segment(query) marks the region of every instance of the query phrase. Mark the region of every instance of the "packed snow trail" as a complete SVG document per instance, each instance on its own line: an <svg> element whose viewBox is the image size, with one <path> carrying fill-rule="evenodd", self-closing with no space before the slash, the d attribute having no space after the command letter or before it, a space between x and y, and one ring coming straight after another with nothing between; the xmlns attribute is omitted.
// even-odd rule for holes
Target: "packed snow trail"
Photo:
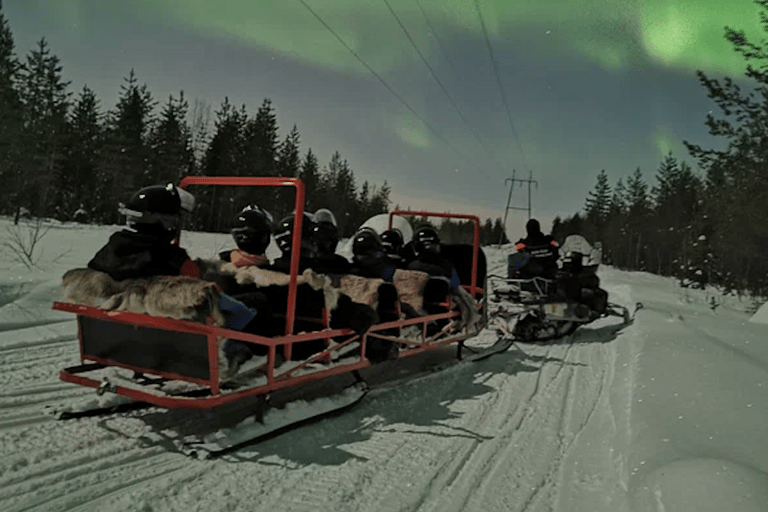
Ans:
<svg viewBox="0 0 768 512"><path fill-rule="evenodd" d="M64 270L83 265L114 229L85 227L51 232L51 254L74 238L78 243L66 261L46 272L30 271L0 260L0 441L0 511L208 512L214 510L297 511L504 511L677 512L734 510L753 512L768 510L768 448L763 441L768 415L768 325L748 323L748 314L723 307L711 312L704 296L683 297L670 279L604 268L599 273L612 301L629 307L637 301L645 303L634 324L617 331L615 319L600 320L579 329L571 338L547 345L516 344L506 352L475 363L443 367L455 354L452 348L406 359L371 377L372 391L355 407L209 460L193 460L174 450L181 419L197 416L154 408L56 422L44 407L71 404L94 395L93 390L59 382L58 370L78 362L75 322L49 307L61 296L57 286ZM221 247L202 234L184 238L196 254L213 254ZM504 253L486 248L491 271L502 271ZM488 329L480 337L495 338Z"/></svg>
<svg viewBox="0 0 768 512"><path fill-rule="evenodd" d="M159 408L69 421L54 421L44 413L43 406L80 399L94 391L58 382L58 369L77 358L74 321L39 327L29 327L13 331L15 341L0 348L8 380L0 401L0 441L8 449L0 470L0 502L5 510L208 510L231 501L256 503L259 510L535 510L555 507L561 495L561 465L601 400L612 373L612 351L601 337L593 347L588 333L577 333L575 340L547 346L519 346L485 360L376 387L360 405L338 416L316 422L210 461L193 461L170 450L174 429L162 420L173 415ZM434 364L435 354L427 355L425 365ZM452 348L444 350L443 357L452 357Z"/></svg>

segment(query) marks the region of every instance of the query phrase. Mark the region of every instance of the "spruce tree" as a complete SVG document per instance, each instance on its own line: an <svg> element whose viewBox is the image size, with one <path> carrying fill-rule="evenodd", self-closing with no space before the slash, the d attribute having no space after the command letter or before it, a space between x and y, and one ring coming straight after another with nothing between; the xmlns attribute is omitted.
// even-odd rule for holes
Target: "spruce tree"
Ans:
<svg viewBox="0 0 768 512"><path fill-rule="evenodd" d="M56 201L53 186L54 180L60 169L64 155L64 143L67 113L70 105L70 94L67 90L70 83L62 79L62 69L59 58L51 52L44 38L39 41L35 50L30 51L21 73L21 86L20 90L24 116L23 138L24 150L24 185L21 189L27 199L27 205L36 215L48 215L53 213L53 205Z"/></svg>
<svg viewBox="0 0 768 512"><path fill-rule="evenodd" d="M99 102L94 92L85 85L74 105L69 119L65 149L65 156L62 171L57 180L57 185L60 192L59 219L66 220L90 221L94 218L93 206L96 193L97 172L103 144L102 116L99 110Z"/></svg>
<svg viewBox="0 0 768 512"><path fill-rule="evenodd" d="M585 207L587 219L597 225L601 225L605 220L608 213L609 203L611 196L611 191L605 170L601 170L597 177L597 183L593 191L588 192L588 197L586 201Z"/></svg>
<svg viewBox="0 0 768 512"><path fill-rule="evenodd" d="M244 108L237 110L226 97L215 114L214 132L206 151L202 166L204 174L208 176L244 176L247 162L245 160L245 134L248 121ZM199 205L193 217L193 225L198 229L217 232L227 230L235 211L245 205L235 204L234 192L224 187L203 187L198 198Z"/></svg>
<svg viewBox="0 0 768 512"><path fill-rule="evenodd" d="M708 113L705 123L711 135L723 138L727 145L725 150L705 149L698 145L684 141L690 153L705 171L707 188L704 207L712 222L711 245L722 264L733 273L737 287L763 292L768 291L768 268L764 255L768 242L768 183L768 164L765 159L768 147L768 42L752 43L742 31L725 26L725 38L746 61L745 77L754 85L746 89L727 76L720 80L710 78L702 71L697 72L700 83L718 107L720 115ZM759 16L764 30L768 30L768 0L754 1L760 8Z"/></svg>
<svg viewBox="0 0 768 512"><path fill-rule="evenodd" d="M164 183L168 182L177 183L184 176L191 173L194 164L191 146L191 132L186 120L188 109L188 103L184 97L183 90L176 99L171 95L161 111L158 121L152 129L149 137L150 155L148 167L148 182L157 183Z"/></svg>
<svg viewBox="0 0 768 512"><path fill-rule="evenodd" d="M22 111L22 105L18 90L21 65L15 55L15 45L9 24L2 11L2 0L0 2L0 176L3 186L0 190L0 213L9 213L15 210L21 197L22 173L22 147L21 133L23 124Z"/></svg>
<svg viewBox="0 0 768 512"><path fill-rule="evenodd" d="M287 134L282 144L279 146L277 154L277 172L280 177L298 177L301 172L301 163L299 143L301 138L295 124L288 134ZM278 193L277 209L280 216L283 216L293 209L294 204L293 200L294 196L293 190L281 189Z"/></svg>
<svg viewBox="0 0 768 512"><path fill-rule="evenodd" d="M305 187L306 200L307 208L311 208L313 211L324 206L319 202L320 173L317 159L311 149L308 149L301 167L300 175Z"/></svg>
<svg viewBox="0 0 768 512"><path fill-rule="evenodd" d="M133 68L125 79L115 109L108 113L106 122L104 156L101 162L97 186L99 202L98 213L104 222L113 223L119 219L114 205L125 201L139 188L155 184L149 170L149 136L152 120L152 113L155 103L146 85L139 85Z"/></svg>

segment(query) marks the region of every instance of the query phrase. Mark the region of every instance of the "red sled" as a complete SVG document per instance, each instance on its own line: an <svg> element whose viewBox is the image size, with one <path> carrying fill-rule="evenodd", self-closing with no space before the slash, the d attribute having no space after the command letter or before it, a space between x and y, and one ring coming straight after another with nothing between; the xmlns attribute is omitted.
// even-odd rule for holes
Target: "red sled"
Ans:
<svg viewBox="0 0 768 512"><path fill-rule="evenodd" d="M336 375L355 372L372 365L366 356L366 350L375 339L397 344L399 359L452 344L456 345L459 359L465 341L478 333L486 321L485 276L485 258L479 246L480 220L473 215L397 210L389 213L390 227L394 215L453 218L472 221L474 225L473 243L464 245L462 254L471 254L471 262L455 262L462 286L475 301L481 321L473 326L456 325L462 313L454 309L450 299L446 299L444 312L415 318L403 319L376 324L363 334L356 334L352 329L330 329L327 310L317 321L322 329L314 332L295 333L297 283L305 193L304 185L299 178L235 177L187 177L180 182L181 189L194 185L225 186L293 187L295 191L295 214L284 336L266 337L217 327L210 318L206 324L120 311L107 310L64 302L54 302L53 309L77 314L80 364L60 371L60 380L115 394L136 401L167 408L211 408ZM236 375L236 386L220 382L218 338L227 338L264 346L266 355ZM294 361L291 357L293 344L321 340L326 348L304 360ZM435 322L444 327L435 332Z"/></svg>

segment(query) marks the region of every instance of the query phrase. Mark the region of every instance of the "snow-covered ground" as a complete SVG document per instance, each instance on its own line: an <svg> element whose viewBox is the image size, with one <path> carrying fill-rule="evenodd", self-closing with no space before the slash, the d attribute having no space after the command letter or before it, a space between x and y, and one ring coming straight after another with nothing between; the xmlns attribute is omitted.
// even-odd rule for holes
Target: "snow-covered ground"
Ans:
<svg viewBox="0 0 768 512"><path fill-rule="evenodd" d="M599 273L612 301L630 307L638 300L644 304L633 325L617 331L615 320L595 322L562 341L544 346L519 344L492 358L377 386L353 408L211 460L190 459L168 448L173 429L167 411L152 409L56 422L43 409L92 396L94 391L58 381L58 370L78 362L75 324L70 315L51 310L52 301L62 298L58 281L65 270L84 265L116 228L57 224L41 241L38 267L27 269L5 251L0 257L0 505L2 511L316 511L588 511L593 512L768 511L768 323L750 322L747 303L731 297L712 310L711 293L680 290L670 279L603 268ZM181 243L195 256L210 256L229 244L226 236L185 234ZM501 272L503 253L486 248L491 268ZM0 239L7 239L10 222L0 219Z"/></svg>

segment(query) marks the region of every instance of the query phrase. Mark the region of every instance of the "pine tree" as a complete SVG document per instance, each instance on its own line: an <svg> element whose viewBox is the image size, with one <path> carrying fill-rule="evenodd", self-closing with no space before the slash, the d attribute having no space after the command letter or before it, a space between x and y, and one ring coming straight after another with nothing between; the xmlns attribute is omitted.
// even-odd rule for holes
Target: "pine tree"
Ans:
<svg viewBox="0 0 768 512"><path fill-rule="evenodd" d="M23 140L26 158L24 164L24 185L21 189L26 197L31 210L38 215L45 215L53 213L54 193L52 186L55 176L59 173L64 154L64 140L66 128L66 118L70 103L70 93L66 90L71 82L65 82L62 77L62 69L59 58L51 53L47 43L43 37L38 43L37 48L29 53L21 74L21 96L24 112Z"/></svg>
<svg viewBox="0 0 768 512"><path fill-rule="evenodd" d="M119 219L114 205L124 201L139 188L155 184L150 176L148 163L150 154L148 141L152 120L152 113L155 103L146 85L140 85L132 68L128 77L124 78L125 83L121 87L121 92L115 109L108 113L106 121L104 156L101 162L98 179L97 192L98 203L97 212L103 222L114 223Z"/></svg>
<svg viewBox="0 0 768 512"><path fill-rule="evenodd" d="M747 89L725 76L722 81L711 79L702 71L697 72L700 83L706 90L707 96L715 102L722 116L708 114L705 123L711 135L723 138L727 145L726 150L704 149L698 145L684 141L689 151L706 173L707 192L704 208L710 216L714 230L711 237L712 247L721 263L731 271L735 279L728 285L763 293L768 291L768 265L763 255L768 244L768 226L765 220L768 216L768 164L765 159L768 149L768 76L768 42L762 40L760 46L748 40L744 32L725 26L725 37L736 52L741 54L747 63L744 75L754 83L754 87ZM757 0L761 24L765 27L768 16L768 0Z"/></svg>
<svg viewBox="0 0 768 512"><path fill-rule="evenodd" d="M98 100L92 90L84 86L70 114L65 147L65 156L61 174L57 177L57 187L60 191L59 218L63 220L75 219L82 222L93 218L93 199L96 193L96 176L103 143L102 116L99 111Z"/></svg>
<svg viewBox="0 0 768 512"><path fill-rule="evenodd" d="M319 201L320 174L318 161L311 149L308 149L301 167L300 175L305 187L306 203L307 207L313 211L324 206Z"/></svg>
<svg viewBox="0 0 768 512"><path fill-rule="evenodd" d="M148 165L147 182L156 183L178 183L183 176L190 174L193 168L193 156L191 146L191 132L186 120L188 109L188 104L182 90L177 100L171 94L168 101L164 106L158 121L152 129L149 138L150 156Z"/></svg>
<svg viewBox="0 0 768 512"><path fill-rule="evenodd" d="M369 185L368 181L364 181L359 192L356 203L356 214L353 219L353 226L359 226L372 216L371 213L371 188Z"/></svg>
<svg viewBox="0 0 768 512"><path fill-rule="evenodd" d="M265 97L254 118L248 118L245 124L243 135L244 142L242 159L243 165L242 175L251 176L278 176L278 149L279 145L278 128L275 113L270 99ZM281 202L282 193L276 188L251 192L238 191L234 202L243 201L241 195L246 192L250 198L257 197L260 205L270 211L276 218L280 218L285 207ZM244 107L241 115L246 116Z"/></svg>
<svg viewBox="0 0 768 512"><path fill-rule="evenodd" d="M508 239L503 225L500 216L494 222L492 240L496 243L499 239L503 245L509 243L509 239Z"/></svg>
<svg viewBox="0 0 768 512"><path fill-rule="evenodd" d="M352 224L355 213L357 194L353 173L345 159L344 161L338 151L332 155L331 161L328 163L327 189L330 193L329 202L331 211L336 212L339 229L343 236L348 236L352 234L356 226Z"/></svg>
<svg viewBox="0 0 768 512"><path fill-rule="evenodd" d="M237 110L226 97L216 114L214 125L214 133L206 150L202 168L206 176L244 176L246 168L245 153L247 115L244 108ZM205 187L196 197L200 206L196 207L192 224L198 229L217 232L226 230L238 206L242 207L239 202L235 205L234 192L223 187Z"/></svg>
<svg viewBox="0 0 768 512"><path fill-rule="evenodd" d="M20 189L22 182L22 142L20 138L23 124L21 99L18 91L21 65L15 55L15 45L9 24L2 11L2 0L0 2L0 179L4 186L0 190L0 213L9 213L17 208L21 196Z"/></svg>
<svg viewBox="0 0 768 512"><path fill-rule="evenodd" d="M627 182L628 217L627 222L629 233L629 261L632 269L647 270L647 249L649 243L647 230L649 221L650 207L650 202L648 194L648 186L644 179L639 166L630 177Z"/></svg>
<svg viewBox="0 0 768 512"><path fill-rule="evenodd" d="M277 154L277 172L279 176L286 177L298 177L301 172L301 163L299 143L301 138L295 124L292 129L286 136L282 144L279 146ZM281 189L278 194L277 208L281 217L293 209L293 190Z"/></svg>
<svg viewBox="0 0 768 512"><path fill-rule="evenodd" d="M611 191L605 170L601 170L597 178L597 183L594 190L588 193L588 197L585 204L586 216L588 220L598 226L602 226L606 219L608 214L609 204L611 196Z"/></svg>
<svg viewBox="0 0 768 512"><path fill-rule="evenodd" d="M203 101L196 99L193 106L191 114L190 131L190 144L194 162L194 175L200 175L203 173L203 165L206 149L210 141L210 106Z"/></svg>

